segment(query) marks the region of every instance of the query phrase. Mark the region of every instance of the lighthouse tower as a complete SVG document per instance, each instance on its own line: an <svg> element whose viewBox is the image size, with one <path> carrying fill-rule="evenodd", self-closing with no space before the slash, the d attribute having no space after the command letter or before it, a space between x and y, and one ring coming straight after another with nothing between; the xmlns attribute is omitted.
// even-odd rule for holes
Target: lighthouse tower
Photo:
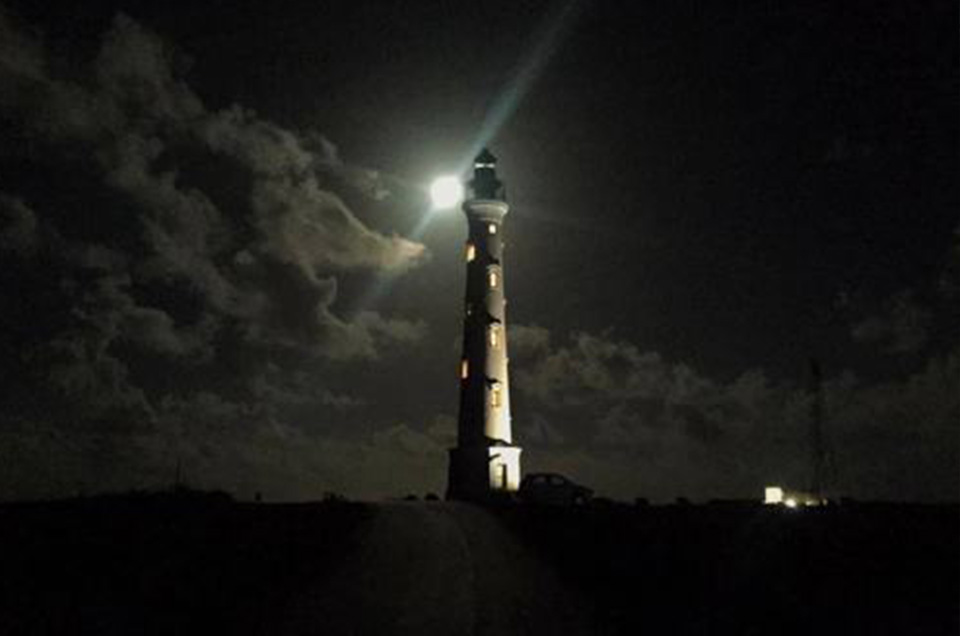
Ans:
<svg viewBox="0 0 960 636"><path fill-rule="evenodd" d="M505 308L503 252L503 222L509 208L504 199L503 184L498 180L495 168L496 158L485 148L474 160L474 176L469 185L472 196L462 204L468 220L469 232L465 248L467 270L462 353L459 367L460 395L457 447L450 450L447 498L454 499L484 500L517 490L520 482L520 448L512 442Z"/></svg>

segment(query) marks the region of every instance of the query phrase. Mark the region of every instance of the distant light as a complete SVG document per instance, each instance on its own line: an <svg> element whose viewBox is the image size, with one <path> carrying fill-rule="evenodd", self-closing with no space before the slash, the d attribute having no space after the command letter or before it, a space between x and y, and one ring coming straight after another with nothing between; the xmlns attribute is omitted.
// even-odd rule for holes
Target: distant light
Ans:
<svg viewBox="0 0 960 636"><path fill-rule="evenodd" d="M782 487L771 486L765 488L764 504L779 504L783 502L784 494Z"/></svg>
<svg viewBox="0 0 960 636"><path fill-rule="evenodd" d="M434 208L439 209L448 209L456 206L463 198L463 187L459 179L453 176L443 176L435 179L430 188L430 195Z"/></svg>
<svg viewBox="0 0 960 636"><path fill-rule="evenodd" d="M792 498L789 498L784 501L784 505L789 508L796 508L798 504L796 500Z"/></svg>

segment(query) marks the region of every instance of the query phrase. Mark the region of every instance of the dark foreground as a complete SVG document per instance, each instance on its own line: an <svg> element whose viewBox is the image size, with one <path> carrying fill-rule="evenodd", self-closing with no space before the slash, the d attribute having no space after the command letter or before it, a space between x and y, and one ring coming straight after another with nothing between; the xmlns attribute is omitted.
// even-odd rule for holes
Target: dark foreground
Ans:
<svg viewBox="0 0 960 636"><path fill-rule="evenodd" d="M0 505L0 634L706 634L960 634L960 509L956 506L865 505L797 511L748 506L591 507L582 509L482 508L444 503L253 505L203 497L187 500L172 498L116 498L56 503Z"/></svg>

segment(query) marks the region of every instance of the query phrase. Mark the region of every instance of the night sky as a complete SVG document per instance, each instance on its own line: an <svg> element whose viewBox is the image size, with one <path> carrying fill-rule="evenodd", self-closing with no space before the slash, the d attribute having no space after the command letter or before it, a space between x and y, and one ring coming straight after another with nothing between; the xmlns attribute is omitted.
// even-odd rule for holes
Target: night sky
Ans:
<svg viewBox="0 0 960 636"><path fill-rule="evenodd" d="M559 471L611 498L758 497L770 482L803 488L809 481L810 358L821 363L834 494L866 498L955 501L960 493L960 256L958 9L956 2L498 2L1 2L0 29L0 499L19 499L168 486L179 464L187 484L273 500L319 498L328 490L366 499L445 490L447 448L454 445L466 227L461 211L431 211L425 189L436 175L460 171L484 143L497 155L509 203L505 267L515 435L526 471Z"/></svg>

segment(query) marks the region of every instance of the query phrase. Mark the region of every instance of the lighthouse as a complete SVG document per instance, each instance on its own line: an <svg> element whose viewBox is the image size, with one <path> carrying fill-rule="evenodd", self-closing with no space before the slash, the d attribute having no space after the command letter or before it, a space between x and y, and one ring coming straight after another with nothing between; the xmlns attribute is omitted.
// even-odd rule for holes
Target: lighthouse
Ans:
<svg viewBox="0 0 960 636"><path fill-rule="evenodd" d="M459 364L460 397L457 447L450 449L447 498L479 501L492 499L517 490L520 482L520 447L513 444L509 390L504 263L504 219L509 209L505 200L503 184L496 175L496 158L485 148L474 160L474 178L469 182L470 196L462 205L468 221L468 237L465 245L466 277L462 355Z"/></svg>

